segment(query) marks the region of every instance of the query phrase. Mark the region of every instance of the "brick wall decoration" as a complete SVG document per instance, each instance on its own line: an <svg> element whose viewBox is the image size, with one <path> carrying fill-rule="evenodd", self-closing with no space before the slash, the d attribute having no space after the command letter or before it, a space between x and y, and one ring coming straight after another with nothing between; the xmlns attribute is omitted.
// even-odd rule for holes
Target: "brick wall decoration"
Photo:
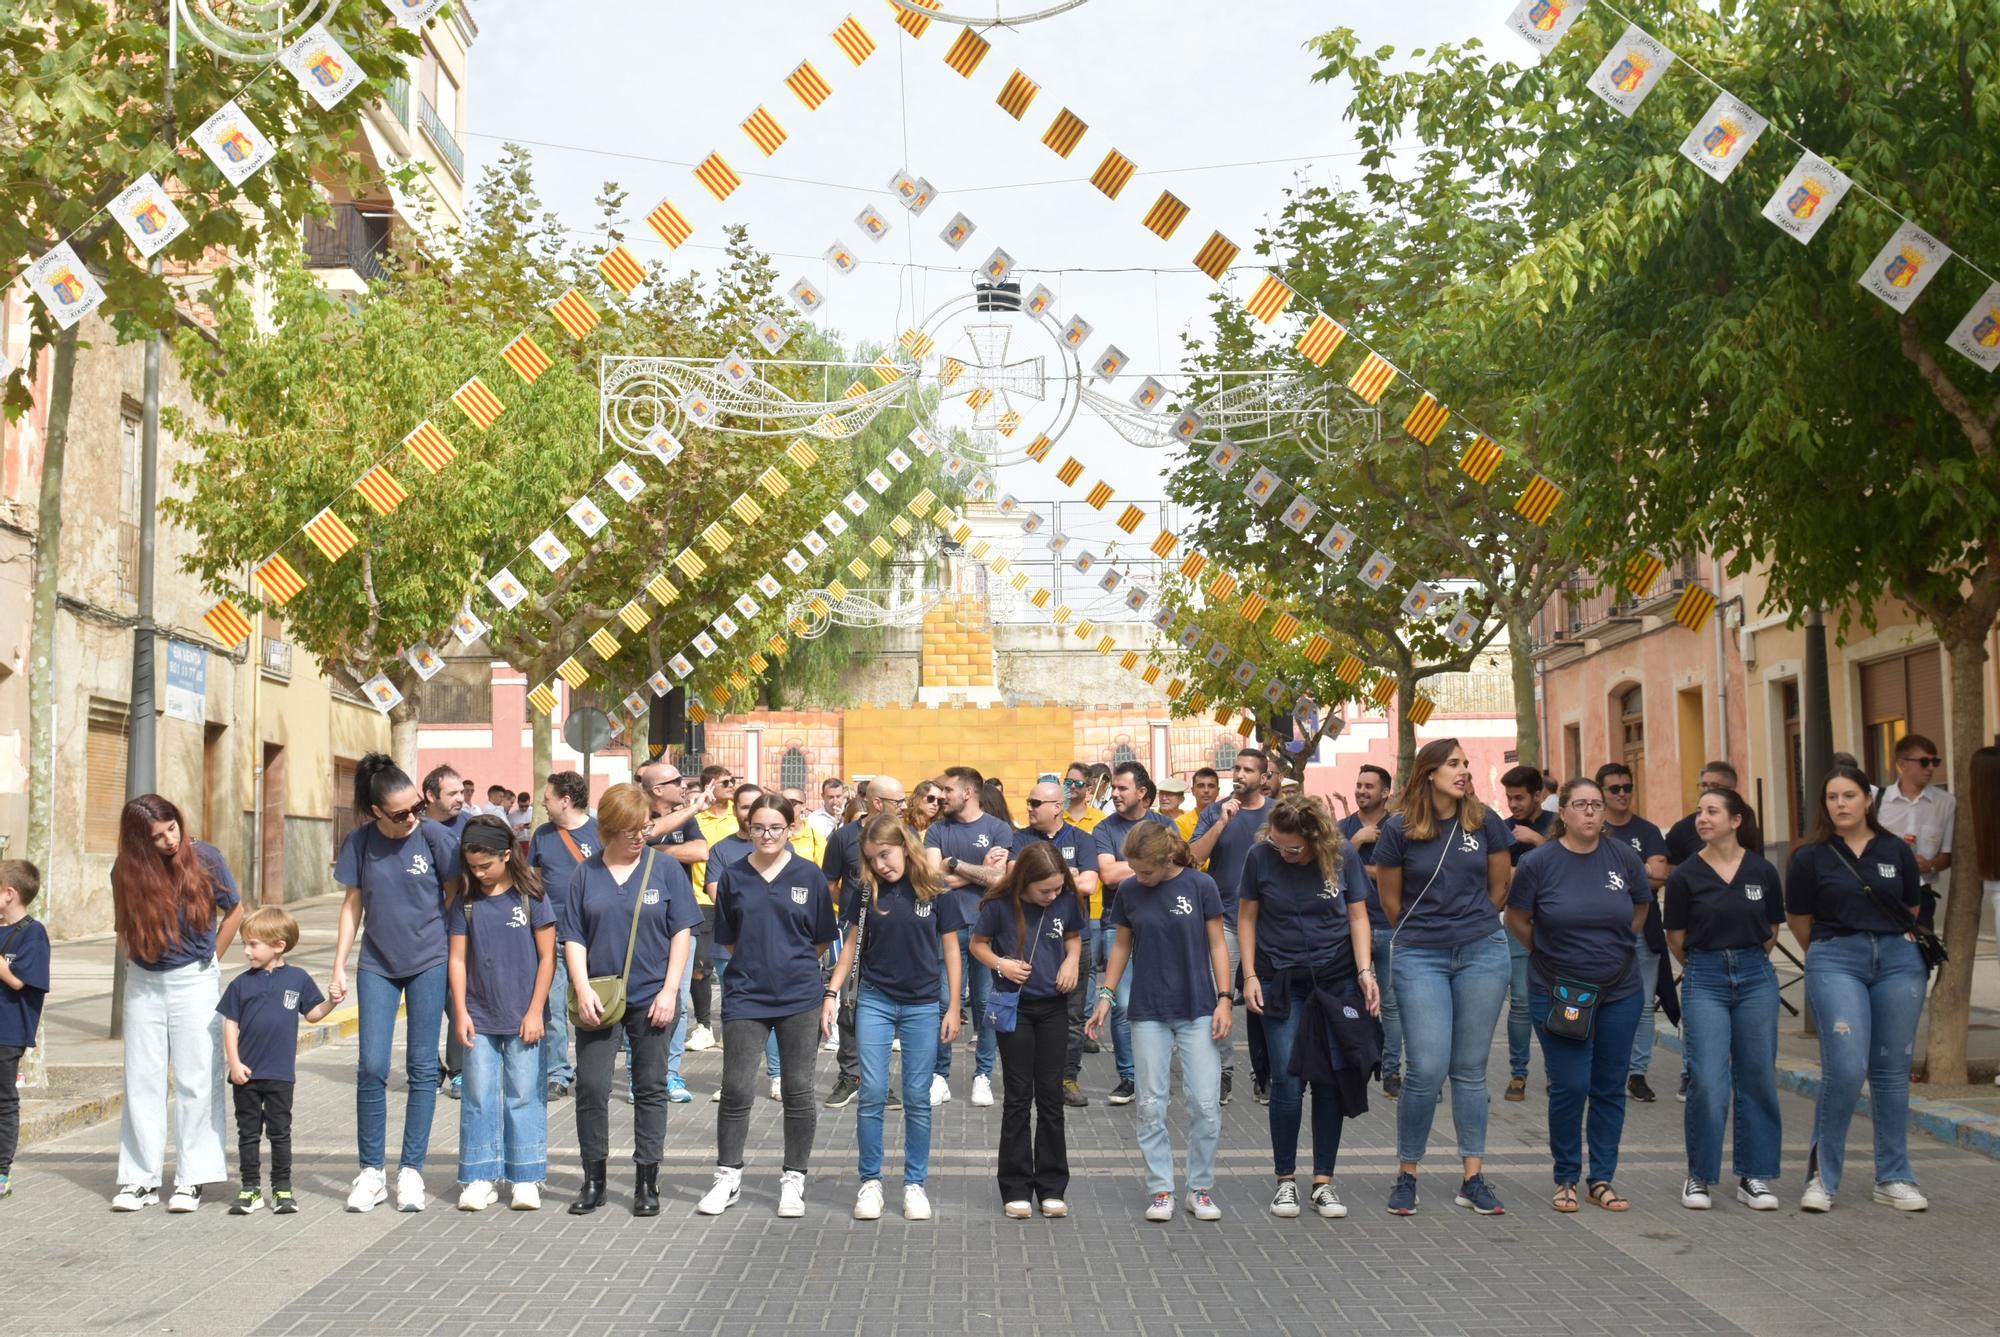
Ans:
<svg viewBox="0 0 2000 1337"><path fill-rule="evenodd" d="M1011 801L1023 796L1041 771L1063 772L1076 748L1075 712L1066 707L951 707L889 706L851 708L843 714L842 761L846 775L894 774L907 787L940 773L947 765L964 764L1001 779Z"/></svg>
<svg viewBox="0 0 2000 1337"><path fill-rule="evenodd" d="M920 669L921 687L957 688L993 688L996 684L993 631L985 598L979 595L960 595L944 599L923 615Z"/></svg>

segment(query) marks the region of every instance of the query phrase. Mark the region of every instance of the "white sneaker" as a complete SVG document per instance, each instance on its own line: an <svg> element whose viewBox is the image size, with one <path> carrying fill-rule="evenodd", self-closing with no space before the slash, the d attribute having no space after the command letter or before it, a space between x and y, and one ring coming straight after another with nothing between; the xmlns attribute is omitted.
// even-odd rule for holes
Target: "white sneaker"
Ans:
<svg viewBox="0 0 2000 1337"><path fill-rule="evenodd" d="M934 1075L932 1080L930 1094L933 1107L949 1102L952 1097L947 1079L940 1075Z"/></svg>
<svg viewBox="0 0 2000 1337"><path fill-rule="evenodd" d="M1710 1187L1705 1181L1689 1176L1684 1181L1680 1196L1681 1206L1693 1210L1709 1210L1713 1205ZM1738 1195L1740 1201L1744 1195L1739 1188Z"/></svg>
<svg viewBox="0 0 2000 1337"><path fill-rule="evenodd" d="M837 1052L839 1048L839 1029L836 1025L830 1029L827 1037L820 1047L822 1052Z"/></svg>
<svg viewBox="0 0 2000 1337"><path fill-rule="evenodd" d="M1004 1203L1004 1215L1009 1219L1025 1220L1031 1218L1033 1211L1031 1203L1026 1200L1015 1200Z"/></svg>
<svg viewBox="0 0 2000 1337"><path fill-rule="evenodd" d="M1898 1210L1913 1212L1926 1210L1929 1202L1915 1184L1904 1181L1876 1184L1871 1199L1878 1204L1891 1206Z"/></svg>
<svg viewBox="0 0 2000 1337"><path fill-rule="evenodd" d="M1316 1214L1325 1219L1345 1219L1348 1211L1329 1182L1313 1185L1309 1194L1309 1200Z"/></svg>
<svg viewBox="0 0 2000 1337"><path fill-rule="evenodd" d="M972 1086L971 1104L976 1107L990 1107L994 1102L990 1079L985 1076L975 1076Z"/></svg>
<svg viewBox="0 0 2000 1337"><path fill-rule="evenodd" d="M396 1194L398 1211L411 1213L423 1211L427 1203L424 1184L421 1172L411 1167L402 1167L399 1171Z"/></svg>
<svg viewBox="0 0 2000 1337"><path fill-rule="evenodd" d="M473 1212L483 1211L497 1203L499 1194L493 1181L472 1181L463 1186L456 1205L460 1211Z"/></svg>
<svg viewBox="0 0 2000 1337"><path fill-rule="evenodd" d="M1834 1204L1833 1195L1827 1191L1820 1176L1814 1173L1808 1180L1800 1200L1800 1209L1809 1212L1822 1213L1832 1211Z"/></svg>
<svg viewBox="0 0 2000 1337"><path fill-rule="evenodd" d="M721 1099L721 1092L719 1088L711 1094L711 1103L719 1103Z"/></svg>
<svg viewBox="0 0 2000 1337"><path fill-rule="evenodd" d="M1199 1221L1216 1221L1221 1219L1222 1212L1207 1190L1191 1190L1186 1199L1187 1210Z"/></svg>
<svg viewBox="0 0 2000 1337"><path fill-rule="evenodd" d="M1296 1183L1292 1180L1279 1180L1270 1209L1272 1216L1289 1220L1300 1215L1300 1204Z"/></svg>
<svg viewBox="0 0 2000 1337"><path fill-rule="evenodd" d="M772 1079L770 1087L770 1098L774 1101L782 1101L782 1086L781 1081L777 1079Z"/></svg>
<svg viewBox="0 0 2000 1337"><path fill-rule="evenodd" d="M804 1200L805 1174L794 1171L783 1171L780 1180L780 1195L777 1215L781 1218L797 1218L804 1216Z"/></svg>
<svg viewBox="0 0 2000 1337"><path fill-rule="evenodd" d="M355 1178L346 1202L346 1211L359 1213L367 1212L387 1201L387 1194L385 1172L379 1166L361 1169Z"/></svg>
<svg viewBox="0 0 2000 1337"><path fill-rule="evenodd" d="M537 1211L541 1205L541 1193L539 1184L531 1183L514 1183L512 1187L510 1209L516 1211Z"/></svg>
<svg viewBox="0 0 2000 1337"><path fill-rule="evenodd" d="M1736 1191L1736 1198L1739 1203L1753 1210L1764 1211L1776 1211L1780 1205L1779 1200L1766 1181L1753 1178L1741 1178Z"/></svg>
<svg viewBox="0 0 2000 1337"><path fill-rule="evenodd" d="M159 1203L159 1195L157 1187L138 1185L128 1185L121 1187L111 1200L111 1209L115 1212L135 1212Z"/></svg>
<svg viewBox="0 0 2000 1337"><path fill-rule="evenodd" d="M1068 1210L1067 1204L1063 1199L1052 1197L1042 1198L1040 1208L1044 1216L1053 1219L1063 1218L1067 1216Z"/></svg>
<svg viewBox="0 0 2000 1337"><path fill-rule="evenodd" d="M903 1213L906 1220L915 1221L927 1221L931 1219L932 1213L924 1185L905 1185Z"/></svg>
<svg viewBox="0 0 2000 1337"><path fill-rule="evenodd" d="M731 1206L735 1205L740 1197L741 1168L716 1167L711 1187L697 1204L697 1212L706 1215L719 1215Z"/></svg>
<svg viewBox="0 0 2000 1337"><path fill-rule="evenodd" d="M854 1219L868 1221L879 1220L882 1214L884 1205L884 1195L880 1180L871 1179L863 1182L858 1191L853 1212Z"/></svg>
<svg viewBox="0 0 2000 1337"><path fill-rule="evenodd" d="M1152 1195L1144 1212L1144 1219L1150 1222L1168 1222L1174 1219L1174 1201L1172 1193L1157 1193Z"/></svg>
<svg viewBox="0 0 2000 1337"><path fill-rule="evenodd" d="M200 1206L202 1194L201 1185L177 1185L168 1201L167 1209L170 1213L183 1214L195 1212Z"/></svg>
<svg viewBox="0 0 2000 1337"><path fill-rule="evenodd" d="M715 1047L715 1037L708 1027L697 1024L690 1031L684 1043L684 1049L694 1051L706 1051Z"/></svg>
<svg viewBox="0 0 2000 1337"><path fill-rule="evenodd" d="M892 1052L900 1053L901 1050L900 1037L892 1037ZM2000 1077L1996 1077L1996 1082L2000 1082Z"/></svg>

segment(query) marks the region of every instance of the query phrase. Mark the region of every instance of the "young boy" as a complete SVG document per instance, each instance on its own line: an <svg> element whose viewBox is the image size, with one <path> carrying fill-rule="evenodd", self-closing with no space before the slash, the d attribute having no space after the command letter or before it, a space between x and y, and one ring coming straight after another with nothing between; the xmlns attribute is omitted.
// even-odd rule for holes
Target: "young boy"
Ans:
<svg viewBox="0 0 2000 1337"><path fill-rule="evenodd" d="M237 1118L241 1188L229 1213L249 1216L264 1205L260 1189L260 1140L268 1130L271 1146L271 1205L275 1214L292 1214L298 1210L291 1184L291 1135L299 1018L318 1023L333 1007L305 970L285 964L284 955L297 945L300 930L294 916L278 906L263 906L249 913L241 929L243 950L251 968L229 983L216 1009L224 1018L224 1044Z"/></svg>
<svg viewBox="0 0 2000 1337"><path fill-rule="evenodd" d="M25 1051L35 1045L44 998L50 985L50 940L44 927L27 913L40 888L37 866L25 860L0 860L0 1200L11 1195L11 1169L19 1132L18 1068Z"/></svg>

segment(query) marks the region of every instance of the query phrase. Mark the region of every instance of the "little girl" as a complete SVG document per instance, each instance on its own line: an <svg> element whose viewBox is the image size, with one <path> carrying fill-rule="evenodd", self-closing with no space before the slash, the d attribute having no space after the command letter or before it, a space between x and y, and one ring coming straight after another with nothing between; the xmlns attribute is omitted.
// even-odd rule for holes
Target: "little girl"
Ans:
<svg viewBox="0 0 2000 1337"><path fill-rule="evenodd" d="M524 863L511 830L503 820L484 814L468 821L460 837L461 860L468 877L463 894L448 907L449 977L455 1033L466 1049L459 1157L460 1211L481 1211L498 1201L495 1180L511 1183L513 1210L538 1210L547 1157L547 1097L540 1050L555 959L555 917L534 870Z"/></svg>

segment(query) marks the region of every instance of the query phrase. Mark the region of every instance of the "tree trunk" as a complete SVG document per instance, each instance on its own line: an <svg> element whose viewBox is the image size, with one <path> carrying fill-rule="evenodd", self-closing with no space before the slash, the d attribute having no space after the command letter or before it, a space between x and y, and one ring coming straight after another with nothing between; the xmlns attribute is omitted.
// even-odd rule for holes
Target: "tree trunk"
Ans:
<svg viewBox="0 0 2000 1337"><path fill-rule="evenodd" d="M1929 1002L1928 1046L1923 1078L1930 1083L1957 1084L1966 1083L1970 996L1983 899L1969 835L1970 823L1962 819L1969 801L1973 753L1982 745L1986 733L1983 680L1986 655L1983 631L1969 618L1960 626L1938 628L1951 665L1950 683L1952 791L1961 809L1960 835L1942 927L1950 959L1940 972Z"/></svg>
<svg viewBox="0 0 2000 1337"><path fill-rule="evenodd" d="M1507 618L1512 691L1516 719L1518 764L1543 768L1540 721L1535 689L1535 667L1532 652L1532 616L1526 608L1517 608Z"/></svg>
<svg viewBox="0 0 2000 1337"><path fill-rule="evenodd" d="M35 575L32 595L30 677L29 825L27 854L51 880L51 894L44 902L41 915L53 933L62 919L63 899L53 876L58 672L57 666L58 606L63 509L62 494L79 327L73 326L59 335L53 346L53 372L39 488Z"/></svg>
<svg viewBox="0 0 2000 1337"><path fill-rule="evenodd" d="M390 755L403 771L414 778L419 778L419 752L418 741L419 717L415 702L407 695L403 702L389 712L390 730Z"/></svg>
<svg viewBox="0 0 2000 1337"><path fill-rule="evenodd" d="M1416 751L1415 736L1416 727L1407 713L1407 704L1415 699L1418 679L1408 676L1399 677L1396 716L1397 740L1397 762L1396 773L1399 778L1409 775L1413 770Z"/></svg>
<svg viewBox="0 0 2000 1337"><path fill-rule="evenodd" d="M546 781L553 768L553 727L551 717L536 709L532 714L533 725L532 765L536 784L537 802L540 802L539 786ZM545 821L548 815L544 812L542 816Z"/></svg>

